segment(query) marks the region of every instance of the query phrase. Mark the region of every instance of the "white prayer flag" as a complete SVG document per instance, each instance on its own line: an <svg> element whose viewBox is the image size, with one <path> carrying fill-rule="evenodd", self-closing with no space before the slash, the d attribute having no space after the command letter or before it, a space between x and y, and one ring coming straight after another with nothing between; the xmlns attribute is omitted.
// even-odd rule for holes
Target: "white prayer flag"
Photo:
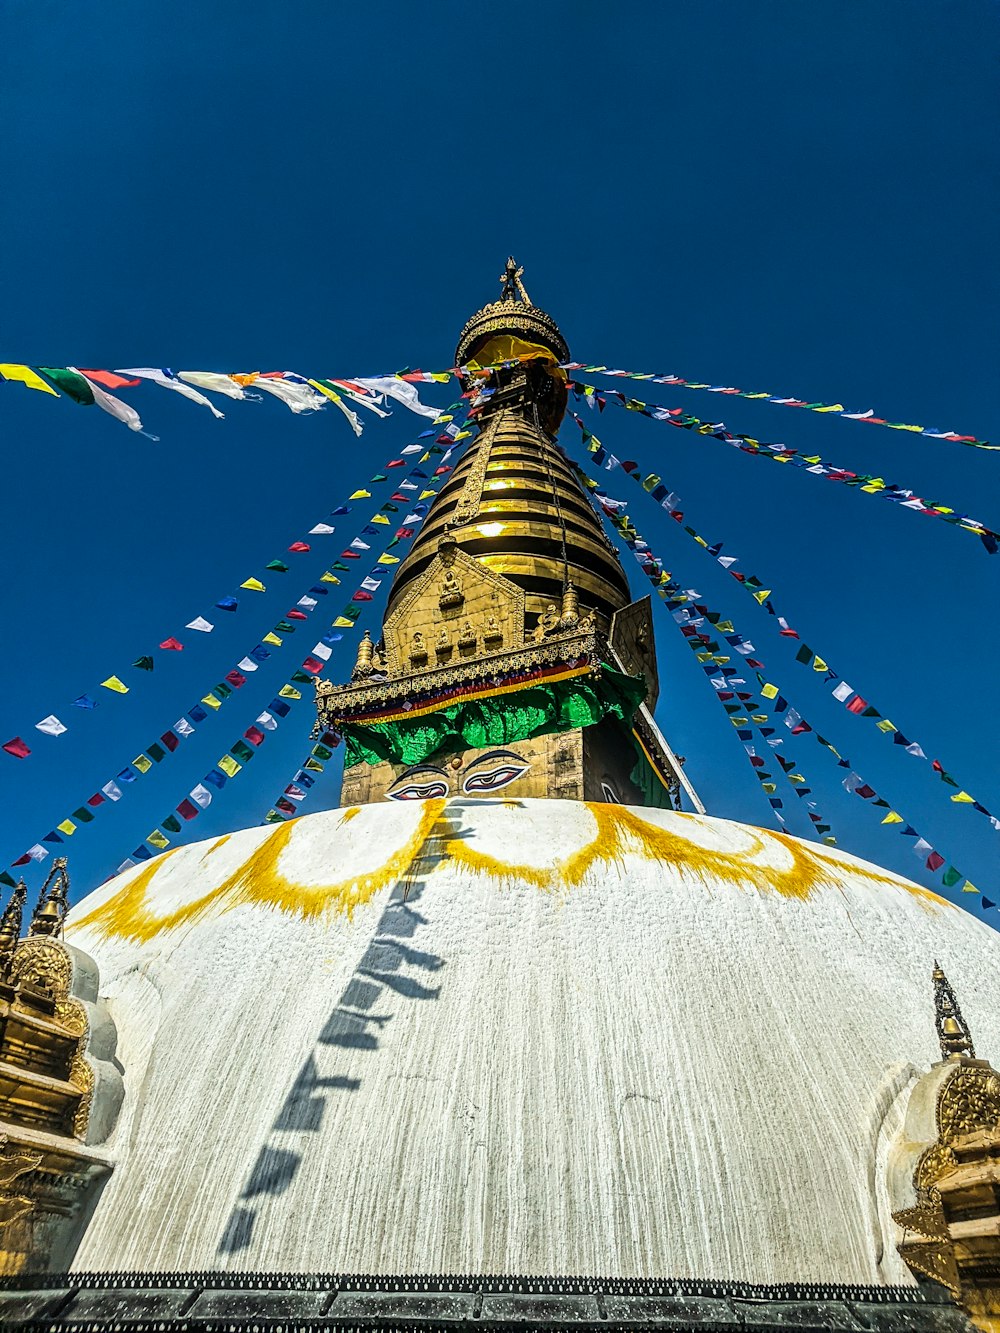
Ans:
<svg viewBox="0 0 1000 1333"><path fill-rule="evenodd" d="M351 549L362 550L368 551L367 550L371 549L369 544L364 542L359 538L355 537L350 544Z"/></svg>
<svg viewBox="0 0 1000 1333"><path fill-rule="evenodd" d="M135 432L141 432L143 428L139 414L128 404L108 393L92 380L88 378L75 367L69 366L68 369L85 379L93 394L97 405Z"/></svg>
<svg viewBox="0 0 1000 1333"><path fill-rule="evenodd" d="M239 385L228 375L214 372L182 371L177 374L179 379L201 388L220 393L234 400L243 400L248 397L243 388Z"/></svg>
<svg viewBox="0 0 1000 1333"><path fill-rule="evenodd" d="M259 378L254 382L256 387L262 389L284 402L292 412L298 414L303 412L319 410L325 408L327 400L306 383L284 378Z"/></svg>
<svg viewBox="0 0 1000 1333"><path fill-rule="evenodd" d="M190 793L191 799L202 809L206 808L212 802L212 794L203 784L199 783Z"/></svg>
<svg viewBox="0 0 1000 1333"><path fill-rule="evenodd" d="M416 414L435 419L439 416L440 409L427 406L421 402L415 388L411 383L401 380L394 376L380 376L376 377L355 378L355 382L377 393L384 394L397 400Z"/></svg>
<svg viewBox="0 0 1000 1333"><path fill-rule="evenodd" d="M109 781L100 788L102 794L112 801L116 801L121 798L122 792L115 782Z"/></svg>
<svg viewBox="0 0 1000 1333"><path fill-rule="evenodd" d="M246 657L238 663L238 667L241 671L248 672L255 672L258 668L258 664L249 657Z"/></svg>
<svg viewBox="0 0 1000 1333"><path fill-rule="evenodd" d="M187 623L186 628L207 633L212 632L214 625L201 616L197 616L192 622Z"/></svg>
<svg viewBox="0 0 1000 1333"><path fill-rule="evenodd" d="M324 523L319 523L309 530L309 535L327 535L335 532L335 527Z"/></svg>
<svg viewBox="0 0 1000 1333"><path fill-rule="evenodd" d="M184 738L194 734L195 728L184 717L175 722L173 729L178 735Z"/></svg>
<svg viewBox="0 0 1000 1333"><path fill-rule="evenodd" d="M422 451L422 446L415 444L410 444L401 450L401 455L408 456Z"/></svg>
<svg viewBox="0 0 1000 1333"><path fill-rule="evenodd" d="M67 731L67 727L54 715L49 715L36 724L36 729L46 734L53 736L58 736Z"/></svg>
<svg viewBox="0 0 1000 1333"><path fill-rule="evenodd" d="M208 408L217 419L224 419L224 414L215 407L208 398L180 380L171 370L146 367L117 370L117 374L148 379L160 386L180 393L191 401Z"/></svg>
<svg viewBox="0 0 1000 1333"><path fill-rule="evenodd" d="M318 604L316 599L308 596L303 596L298 601L296 605L310 611L315 608Z"/></svg>
<svg viewBox="0 0 1000 1333"><path fill-rule="evenodd" d="M845 682L842 682L833 689L832 693L834 698L841 702L846 702L854 693L853 687Z"/></svg>
<svg viewBox="0 0 1000 1333"><path fill-rule="evenodd" d="M317 658L324 661L329 660L332 654L332 648L324 643L320 642L315 645L311 651L312 655Z"/></svg>
<svg viewBox="0 0 1000 1333"><path fill-rule="evenodd" d="M266 711L256 718L256 723L268 730L272 731L277 729L277 721L271 714Z"/></svg>

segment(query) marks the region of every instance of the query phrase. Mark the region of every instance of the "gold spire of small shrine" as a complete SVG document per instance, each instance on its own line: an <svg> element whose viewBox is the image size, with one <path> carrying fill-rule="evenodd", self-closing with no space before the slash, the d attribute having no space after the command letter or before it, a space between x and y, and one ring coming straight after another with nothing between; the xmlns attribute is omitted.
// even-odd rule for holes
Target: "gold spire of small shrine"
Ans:
<svg viewBox="0 0 1000 1333"><path fill-rule="evenodd" d="M975 1059L975 1052L970 1031L964 1019L955 993L936 959L932 975L935 1003L935 1023L943 1059L963 1057Z"/></svg>
<svg viewBox="0 0 1000 1333"><path fill-rule="evenodd" d="M69 886L66 858L58 857L53 862L52 868L41 889L38 904L33 915L29 931L30 935L56 935L61 934L69 908L68 898Z"/></svg>
<svg viewBox="0 0 1000 1333"><path fill-rule="evenodd" d="M27 893L27 886L22 878L15 887L0 919L0 980L7 974L21 933L23 916L23 909Z"/></svg>

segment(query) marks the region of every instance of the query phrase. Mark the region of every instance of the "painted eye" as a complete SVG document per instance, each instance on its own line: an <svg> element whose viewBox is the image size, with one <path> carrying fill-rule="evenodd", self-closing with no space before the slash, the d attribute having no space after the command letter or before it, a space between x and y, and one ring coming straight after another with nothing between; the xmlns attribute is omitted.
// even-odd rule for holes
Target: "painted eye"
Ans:
<svg viewBox="0 0 1000 1333"><path fill-rule="evenodd" d="M422 783L411 783L387 792L388 798L394 800L424 800L448 795L447 785L437 779Z"/></svg>
<svg viewBox="0 0 1000 1333"><path fill-rule="evenodd" d="M502 759L496 760L491 765L478 767L468 773L463 783L463 791L467 793L490 792L504 787L522 775L530 767L529 763L512 754L505 754Z"/></svg>

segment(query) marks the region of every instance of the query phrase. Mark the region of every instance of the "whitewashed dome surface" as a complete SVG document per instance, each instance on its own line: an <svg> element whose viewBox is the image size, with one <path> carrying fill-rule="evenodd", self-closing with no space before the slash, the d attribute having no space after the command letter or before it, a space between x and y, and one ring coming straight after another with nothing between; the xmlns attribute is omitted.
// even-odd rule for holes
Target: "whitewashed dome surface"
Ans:
<svg viewBox="0 0 1000 1333"><path fill-rule="evenodd" d="M884 1166L916 1074L938 1058L929 975L937 956L954 984L982 1055L1000 1061L1000 938L970 915L921 888L848 855L734 822L662 811L539 799L382 804L330 811L181 848L107 882L74 910L66 938L95 957L118 1030L127 1098L109 1147L117 1163L74 1261L77 1269L235 1269L391 1273L571 1274L879 1283L911 1280L897 1255Z"/></svg>

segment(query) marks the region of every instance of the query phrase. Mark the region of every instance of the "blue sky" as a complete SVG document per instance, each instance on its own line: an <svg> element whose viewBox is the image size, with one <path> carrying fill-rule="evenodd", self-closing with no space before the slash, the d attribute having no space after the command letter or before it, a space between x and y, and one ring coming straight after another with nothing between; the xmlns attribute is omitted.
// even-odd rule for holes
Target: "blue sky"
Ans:
<svg viewBox="0 0 1000 1333"><path fill-rule="evenodd" d="M496 288L506 254L518 255L533 299L557 317L577 359L876 409L880 415L1000 439L997 396L998 10L990 3L723 3L509 4L487 24L461 4L337 6L107 6L87 11L38 2L6 5L0 44L0 110L3 116L4 360L55 365L289 370L335 377L449 365L460 325ZM0 753L1 858L5 864L54 826L163 731L265 633L357 530L348 525L184 654L157 654L156 645L283 551L423 427L401 408L385 423L371 417L359 447L336 411L298 419L277 402L226 405L225 421L152 386L126 393L159 443L132 434L101 412L1 385L0 412L5 447L2 736L23 735L35 752L23 763ZM816 650L989 807L999 809L996 586L1000 565L971 535L851 491L609 408L594 428L609 449L665 476L699 529L741 555ZM999 835L919 763L833 703L749 599L619 474L608 481L676 575L737 622L792 698L886 798L994 900ZM774 406L658 388L647 397L897 482L1000 527L997 455ZM243 732L319 635L305 629L193 738L66 844L77 897L110 873ZM769 811L729 724L668 618L661 616L661 724L713 814L767 824ZM304 702L185 835L199 838L258 822L308 752L309 708ZM808 739L789 745L847 849L930 884L906 841L842 788L834 762ZM85 714L69 702L116 671L134 688ZM337 804L333 766L312 791L305 811ZM51 712L72 728L56 740L33 730ZM151 677L129 668L145 652L157 656Z"/></svg>

